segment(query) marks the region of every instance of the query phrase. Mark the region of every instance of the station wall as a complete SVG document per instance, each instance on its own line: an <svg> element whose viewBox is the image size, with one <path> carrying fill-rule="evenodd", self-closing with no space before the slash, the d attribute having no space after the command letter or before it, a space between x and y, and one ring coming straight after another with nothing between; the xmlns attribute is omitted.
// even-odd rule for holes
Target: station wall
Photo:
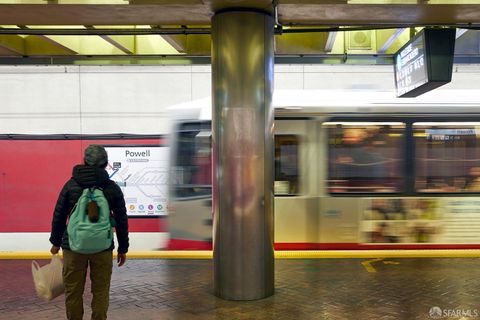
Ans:
<svg viewBox="0 0 480 320"><path fill-rule="evenodd" d="M0 133L41 134L63 133L68 134L136 133L139 134L162 134L168 132L170 123L167 107L209 96L211 92L211 66L195 66L0 66L0 99L1 103L0 122ZM393 90L393 66L356 66L298 65L278 65L275 69L275 89L339 89L343 88L389 90Z"/></svg>
<svg viewBox="0 0 480 320"><path fill-rule="evenodd" d="M211 68L207 65L190 65L186 66L0 66L0 133L47 134L56 133L91 134L116 133L161 134L168 132L170 126L168 106L174 105L206 97L211 94ZM393 66L354 65L275 65L274 89L292 89L309 90L313 89L394 91ZM440 88L441 90L458 89L477 89L480 82L480 65L454 65L453 82Z"/></svg>

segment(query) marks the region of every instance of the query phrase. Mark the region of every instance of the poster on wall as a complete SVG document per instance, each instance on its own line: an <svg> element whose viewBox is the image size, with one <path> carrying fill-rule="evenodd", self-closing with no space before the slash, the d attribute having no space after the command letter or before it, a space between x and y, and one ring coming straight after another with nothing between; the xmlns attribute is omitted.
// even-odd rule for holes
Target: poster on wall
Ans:
<svg viewBox="0 0 480 320"><path fill-rule="evenodd" d="M108 152L109 162L106 169L111 180L115 181L121 188L125 198L128 217L162 216L166 214L168 187L168 147L152 146L116 146L105 146L106 151Z"/></svg>

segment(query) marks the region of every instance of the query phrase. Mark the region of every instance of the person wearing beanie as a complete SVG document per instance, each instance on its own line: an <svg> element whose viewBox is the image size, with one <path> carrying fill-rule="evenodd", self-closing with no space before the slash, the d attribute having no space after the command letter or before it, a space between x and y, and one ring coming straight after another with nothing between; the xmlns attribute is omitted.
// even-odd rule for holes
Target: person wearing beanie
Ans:
<svg viewBox="0 0 480 320"><path fill-rule="evenodd" d="M84 160L85 164L91 166L101 168L105 168L108 163L108 156L106 151L104 147L99 145L89 145L85 150Z"/></svg>
<svg viewBox="0 0 480 320"><path fill-rule="evenodd" d="M125 264L129 245L128 228L128 220L124 197L120 187L110 179L105 169L108 164L108 156L104 146L92 144L86 148L84 154L84 164L76 165L73 169L72 177L66 182L61 191L54 210L50 240L52 246L50 252L56 255L62 248L64 261L63 274L65 289L65 301L67 320L83 319L84 310L83 305L83 293L85 285L88 265L90 269L91 289L93 296L91 304L92 312L91 319L106 319L109 303L109 293L113 262L114 242L107 250L92 254L82 254L70 250L67 229L67 220L84 189L94 187L101 188L108 203L112 215L115 221L115 228L118 244L117 262L119 267Z"/></svg>

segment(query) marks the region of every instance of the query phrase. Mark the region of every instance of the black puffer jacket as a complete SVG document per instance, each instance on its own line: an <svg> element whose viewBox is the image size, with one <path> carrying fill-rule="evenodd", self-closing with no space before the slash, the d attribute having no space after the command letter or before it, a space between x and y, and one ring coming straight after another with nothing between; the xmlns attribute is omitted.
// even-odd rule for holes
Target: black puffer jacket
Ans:
<svg viewBox="0 0 480 320"><path fill-rule="evenodd" d="M104 169L85 165L76 165L73 170L73 176L64 186L58 198L54 212L52 223L52 229L50 238L50 242L56 246L60 246L64 249L70 250L66 227L67 223L67 219L69 215L82 193L84 188L96 186L102 188L105 196L108 202L116 224L115 229L119 246L118 253L126 253L129 247L128 228L128 218L126 212L125 200L122 192L119 186L109 179L108 174ZM114 250L113 240L110 250Z"/></svg>

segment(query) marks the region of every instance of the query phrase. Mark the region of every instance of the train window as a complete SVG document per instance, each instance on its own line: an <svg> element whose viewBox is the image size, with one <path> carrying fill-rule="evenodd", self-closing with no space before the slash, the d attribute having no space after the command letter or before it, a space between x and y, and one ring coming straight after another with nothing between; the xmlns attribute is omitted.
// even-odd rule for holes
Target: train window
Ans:
<svg viewBox="0 0 480 320"><path fill-rule="evenodd" d="M418 122L413 124L413 132L415 144L415 188L417 192L476 192L480 191L480 122Z"/></svg>
<svg viewBox="0 0 480 320"><path fill-rule="evenodd" d="M381 193L402 192L404 188L403 170L404 166L404 143L405 124L400 122L326 122L322 126L327 129L328 139L328 189L330 193Z"/></svg>
<svg viewBox="0 0 480 320"><path fill-rule="evenodd" d="M299 193L299 179L298 156L299 138L294 135L275 135L275 183L274 187L276 195L294 195Z"/></svg>
<svg viewBox="0 0 480 320"><path fill-rule="evenodd" d="M211 167L211 132L209 128L199 128L196 130L180 130L178 133L178 139L177 150L173 168L172 177L175 195L178 197L190 197L211 195L212 174Z"/></svg>

